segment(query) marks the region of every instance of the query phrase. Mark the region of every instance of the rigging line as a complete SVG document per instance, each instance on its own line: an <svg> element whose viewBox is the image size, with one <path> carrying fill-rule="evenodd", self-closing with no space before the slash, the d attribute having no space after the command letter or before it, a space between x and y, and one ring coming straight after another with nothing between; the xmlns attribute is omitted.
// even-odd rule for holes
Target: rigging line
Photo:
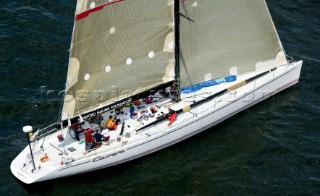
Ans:
<svg viewBox="0 0 320 196"><path fill-rule="evenodd" d="M62 109L63 111L64 100L66 95L67 83L66 81L65 85L65 89L61 100L60 107L56 123L59 123L57 122L62 121L62 111L63 113Z"/></svg>
<svg viewBox="0 0 320 196"><path fill-rule="evenodd" d="M183 8L185 13L187 13L185 15L180 12L179 13L180 15L190 21L195 22L195 21L188 16L187 7L186 9L186 4L183 3L182 5L182 9Z"/></svg>
<svg viewBox="0 0 320 196"><path fill-rule="evenodd" d="M47 136L43 137L43 140L41 146L43 147L46 137Z"/></svg>
<svg viewBox="0 0 320 196"><path fill-rule="evenodd" d="M194 98L195 96L196 95L193 95L185 97L182 99ZM213 94L210 92L204 92L199 94L197 95L209 94Z"/></svg>
<svg viewBox="0 0 320 196"><path fill-rule="evenodd" d="M75 47L75 54L76 52L75 56L78 57L78 42L77 44L78 40L78 33L79 33L78 29L77 25L78 26L76 22L74 24L74 34L75 44L76 42ZM71 57L72 53L70 53L69 58Z"/></svg>
<svg viewBox="0 0 320 196"><path fill-rule="evenodd" d="M195 21L191 19L190 18L188 15L188 13L187 8L185 3L182 3L182 7L184 11L186 14L185 15L180 12L179 13L181 16L193 22Z"/></svg>
<svg viewBox="0 0 320 196"><path fill-rule="evenodd" d="M179 11L179 15L190 21L195 22L194 20L188 17L180 12Z"/></svg>
<svg viewBox="0 0 320 196"><path fill-rule="evenodd" d="M185 71L187 76L191 86L192 84L193 86L193 83L191 79L190 74L186 65L185 59L182 51L180 49L180 57L182 58L180 58L182 62L181 64L183 65Z"/></svg>
<svg viewBox="0 0 320 196"><path fill-rule="evenodd" d="M78 111L78 115L80 115L80 111L78 103L77 105L76 103ZM75 116L75 115L76 114L72 115Z"/></svg>
<svg viewBox="0 0 320 196"><path fill-rule="evenodd" d="M196 62L197 58L197 53L196 55L197 49L197 30L195 21L192 26L191 24L191 27L193 30L194 37L193 35L194 43L194 49L193 47L194 53L193 51L194 57L195 69L195 73L193 74L195 74L194 78L198 77L197 76L197 60ZM194 19L196 19L196 7L194 7ZM195 113L196 117L198 113L198 108L196 108ZM197 97L198 93L196 92L195 96L196 96L195 100L197 100ZM192 40L192 35L191 38Z"/></svg>
<svg viewBox="0 0 320 196"><path fill-rule="evenodd" d="M51 143L49 143L52 147L61 153L66 155L67 157L68 155L68 153L66 151L64 152L60 149Z"/></svg>

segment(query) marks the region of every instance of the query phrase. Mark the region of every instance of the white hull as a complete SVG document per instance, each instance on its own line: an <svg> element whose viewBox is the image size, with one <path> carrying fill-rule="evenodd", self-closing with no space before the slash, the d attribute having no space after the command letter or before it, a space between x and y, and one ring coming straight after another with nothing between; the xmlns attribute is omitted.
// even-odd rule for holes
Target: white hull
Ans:
<svg viewBox="0 0 320 196"><path fill-rule="evenodd" d="M77 160L73 162L56 167L49 168L40 172L34 172L34 174L27 174L20 169L19 161L18 157L25 156L29 153L28 147L12 162L11 167L12 172L17 178L26 183L32 183L47 180L83 173L108 167L132 160L144 156L172 145L201 132L223 121L228 118L253 105L289 87L298 82L302 65L302 61L286 66L279 67L275 72L271 72L259 79L237 89L236 92L231 92L224 95L219 100L215 99L206 103L196 107L190 111L179 115L175 123L170 127L164 126L164 123L150 127L150 131L146 130L141 132L146 137L135 142L131 142L113 150L93 154L85 158ZM161 130L153 134L151 129Z"/></svg>

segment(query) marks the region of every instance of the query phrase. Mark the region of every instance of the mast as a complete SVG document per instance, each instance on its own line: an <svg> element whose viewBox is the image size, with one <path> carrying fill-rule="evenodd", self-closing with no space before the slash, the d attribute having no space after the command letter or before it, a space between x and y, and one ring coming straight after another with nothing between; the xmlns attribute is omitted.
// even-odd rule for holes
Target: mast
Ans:
<svg viewBox="0 0 320 196"><path fill-rule="evenodd" d="M180 58L179 54L180 48L180 5L179 1L181 0L174 0L174 33L175 49L174 53L175 57L175 77L176 95L176 99L177 101L180 100Z"/></svg>

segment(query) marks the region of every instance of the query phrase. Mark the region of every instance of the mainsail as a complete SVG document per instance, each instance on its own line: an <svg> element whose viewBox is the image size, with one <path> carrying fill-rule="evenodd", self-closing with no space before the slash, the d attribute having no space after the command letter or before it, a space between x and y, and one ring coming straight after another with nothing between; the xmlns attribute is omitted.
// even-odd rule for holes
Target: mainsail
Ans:
<svg viewBox="0 0 320 196"><path fill-rule="evenodd" d="M174 80L174 61L173 50L174 46L173 35L173 1L160 0L78 0L70 52L70 56L65 98L63 108L63 113L70 117L82 112L87 111L98 105L102 102L112 102L149 89L155 86ZM66 119L66 115L63 115L62 119Z"/></svg>
<svg viewBox="0 0 320 196"><path fill-rule="evenodd" d="M174 32L173 0L78 0L70 56L65 100L63 108L63 112L69 116L89 110L103 102L107 101L111 103L173 80L175 75L174 70L175 57L174 52ZM229 0L186 0L180 2L180 12L183 17L180 21L180 69L180 86L185 87L208 80L233 74L237 75L260 69L273 67L287 63L284 52L267 7L265 0L241 0L237 1Z"/></svg>
<svg viewBox="0 0 320 196"><path fill-rule="evenodd" d="M180 52L181 50L180 58L181 86L184 87L212 79L226 76L232 74L241 74L259 69L273 67L279 65L286 64L286 58L266 4L265 0L196 0L187 0L181 3L180 12L185 16L195 21L194 22L185 18L181 18L180 25Z"/></svg>

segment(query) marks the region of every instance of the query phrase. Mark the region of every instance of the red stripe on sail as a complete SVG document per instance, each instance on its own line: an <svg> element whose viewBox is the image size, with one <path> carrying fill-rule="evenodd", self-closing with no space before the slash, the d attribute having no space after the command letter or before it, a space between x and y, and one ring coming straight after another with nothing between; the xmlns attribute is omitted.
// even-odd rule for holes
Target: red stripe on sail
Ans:
<svg viewBox="0 0 320 196"><path fill-rule="evenodd" d="M109 5L124 1L125 0L117 0L115 1L101 5L94 8L86 11L79 14L77 14L75 19L76 21L80 20L89 16L90 14L103 9L105 7Z"/></svg>

